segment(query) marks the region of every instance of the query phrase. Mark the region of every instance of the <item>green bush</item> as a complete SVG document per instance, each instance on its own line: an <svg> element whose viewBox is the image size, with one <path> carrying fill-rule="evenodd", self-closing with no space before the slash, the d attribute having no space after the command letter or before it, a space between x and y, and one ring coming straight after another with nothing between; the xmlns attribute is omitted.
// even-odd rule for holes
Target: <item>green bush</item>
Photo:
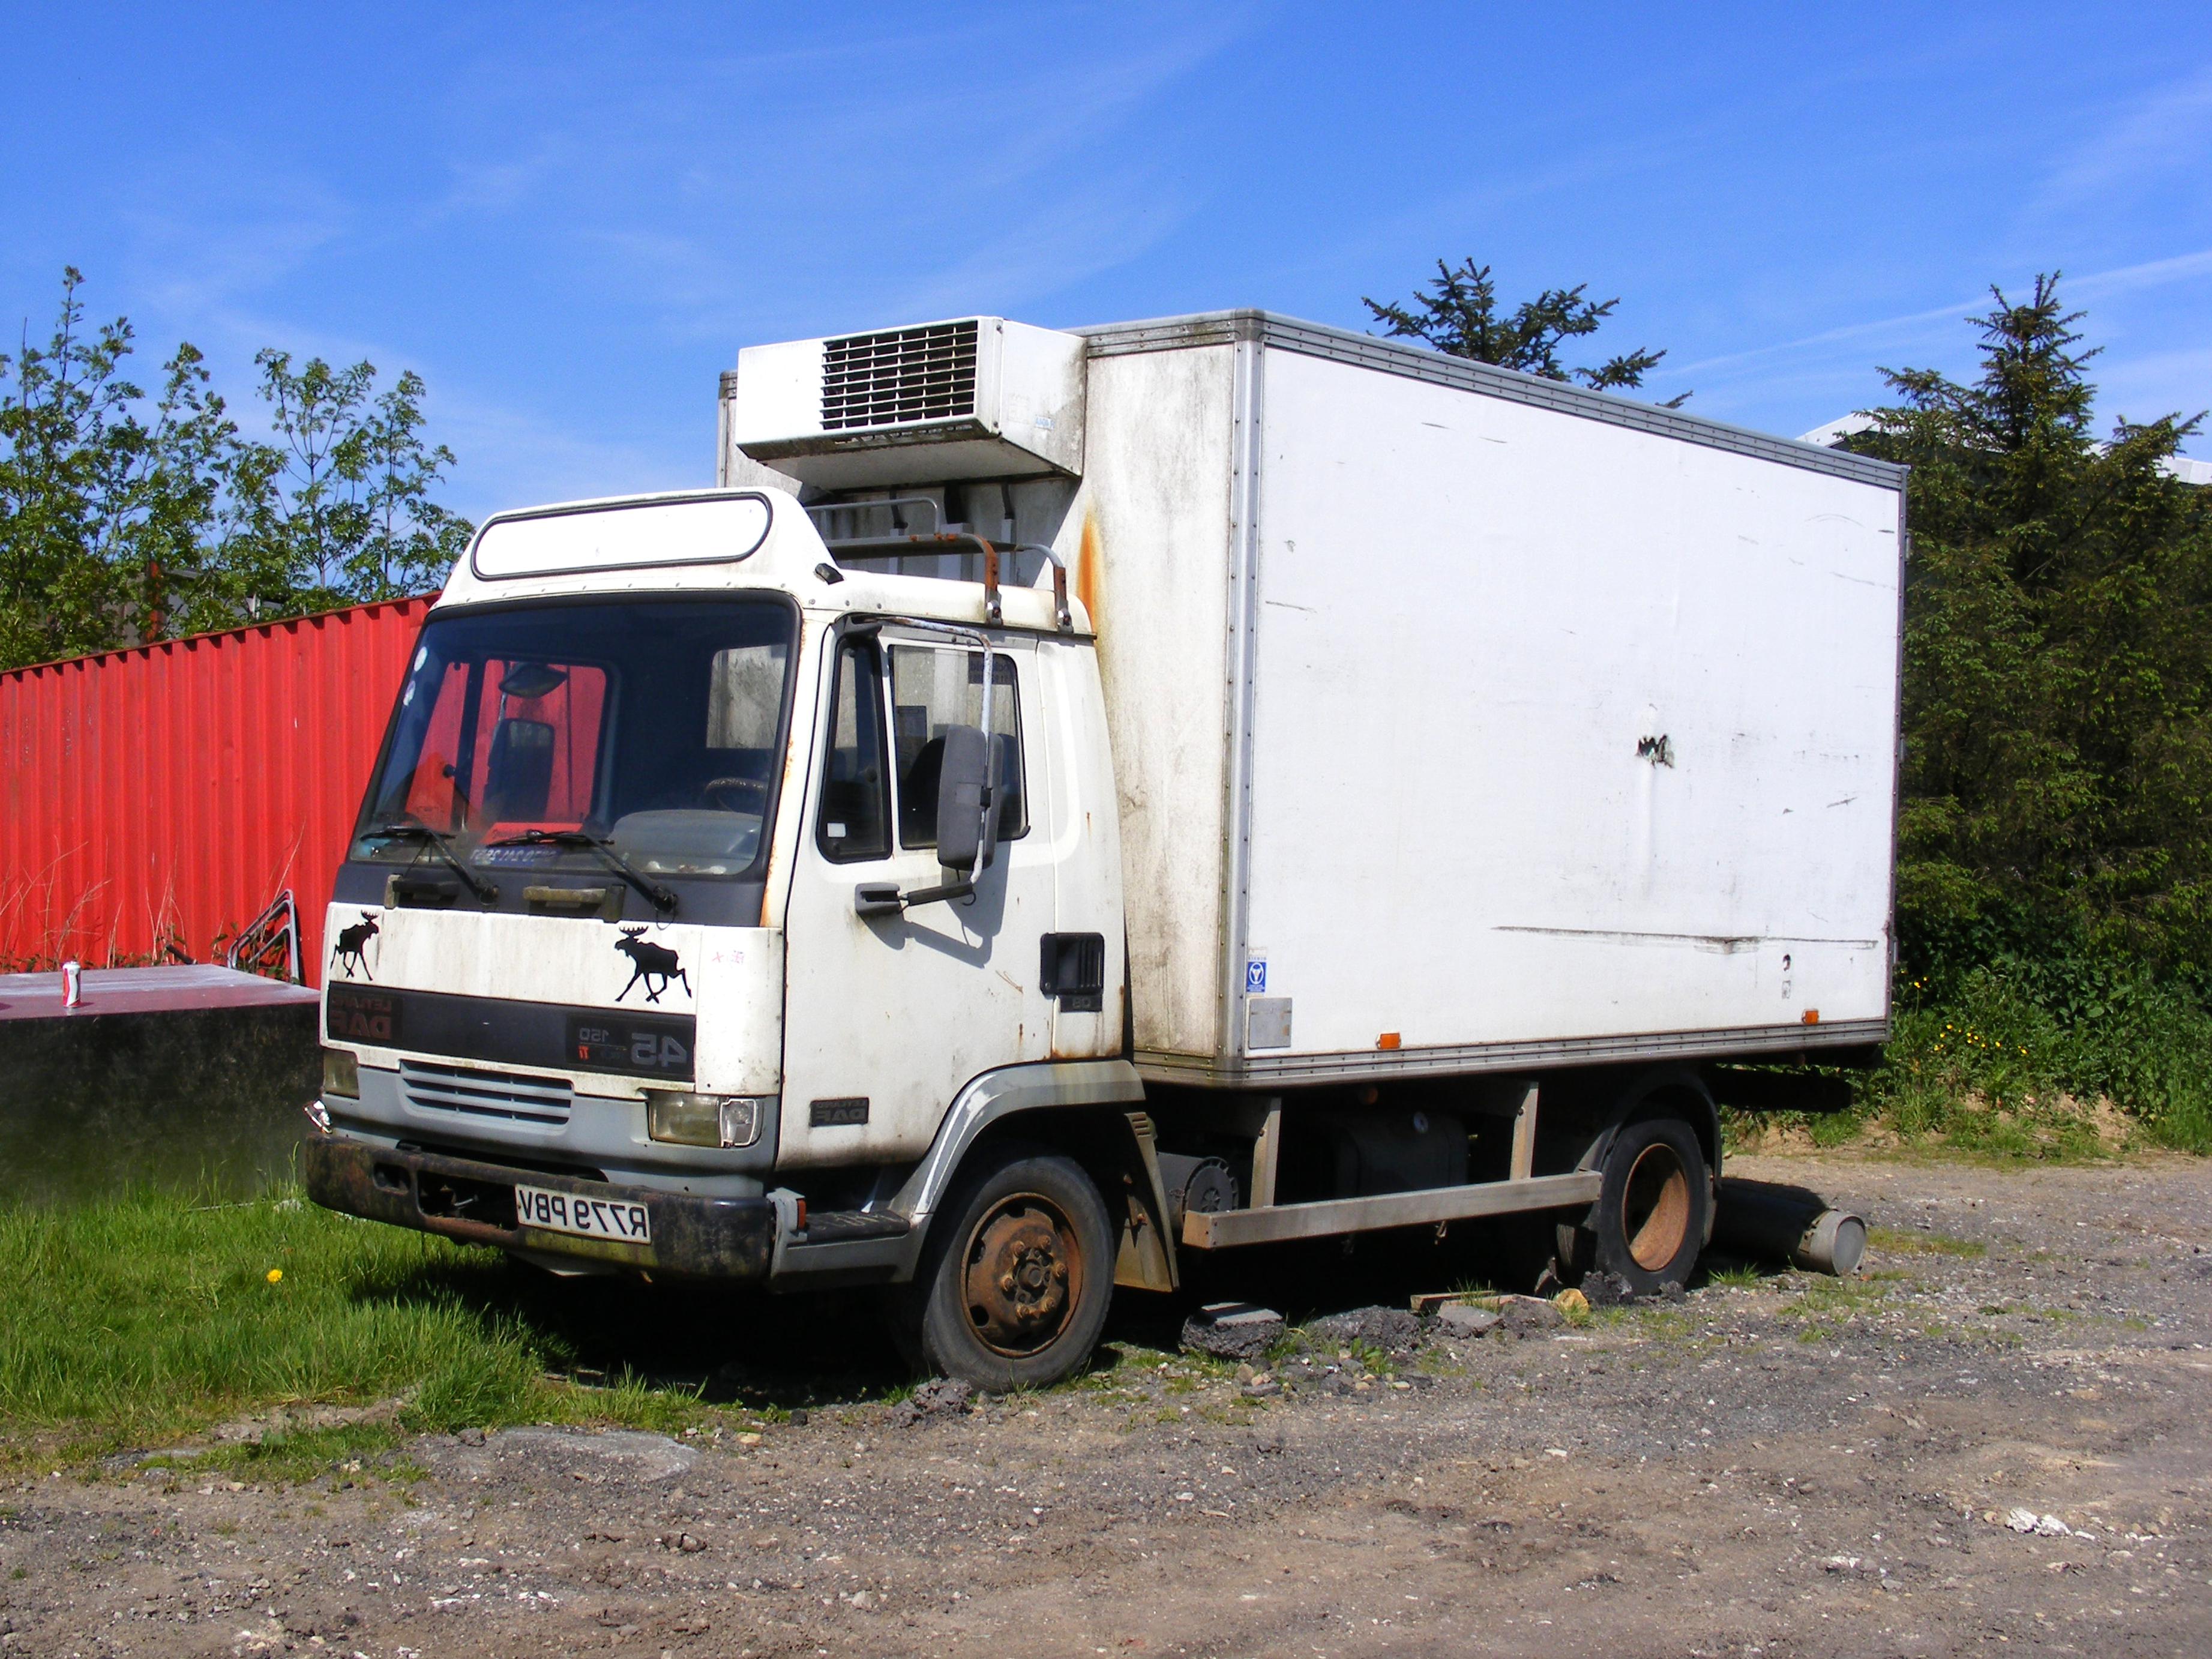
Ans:
<svg viewBox="0 0 2212 1659"><path fill-rule="evenodd" d="M2060 1157L2087 1155L2104 1149L2096 1126L2080 1105L2108 1097L2153 1144L2212 1152L2212 1081L2204 1062L2212 1053L2212 1014L2191 988L2172 978L2162 981L2141 964L2059 954L2033 961L2008 957L1960 972L1944 987L1926 977L1900 986L1893 1036L1881 1066L1857 1080L1854 1120L1831 1125L1826 1138L1836 1139L1872 1117L1905 1138L1940 1136L1953 1144L1995 1152Z"/></svg>

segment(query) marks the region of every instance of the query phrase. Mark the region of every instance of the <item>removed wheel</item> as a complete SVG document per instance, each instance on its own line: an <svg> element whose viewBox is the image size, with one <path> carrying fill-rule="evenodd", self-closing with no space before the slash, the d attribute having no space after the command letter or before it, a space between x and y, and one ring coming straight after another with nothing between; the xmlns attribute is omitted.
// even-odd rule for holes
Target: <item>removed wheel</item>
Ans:
<svg viewBox="0 0 2212 1659"><path fill-rule="evenodd" d="M1073 1160L1059 1155L1012 1146L990 1153L962 1179L937 1215L915 1280L892 1304L899 1344L916 1366L995 1391L1049 1385L1073 1373L1089 1358L1103 1328L1113 1290L1113 1234L1103 1200L1089 1176Z"/></svg>
<svg viewBox="0 0 2212 1659"><path fill-rule="evenodd" d="M1695 1132L1681 1120L1662 1116L1630 1123L1616 1133L1602 1164L1602 1189L1576 1255L1598 1271L1618 1276L1638 1294L1649 1294L1666 1284L1687 1284L1708 1233L1713 1197L1705 1160Z"/></svg>

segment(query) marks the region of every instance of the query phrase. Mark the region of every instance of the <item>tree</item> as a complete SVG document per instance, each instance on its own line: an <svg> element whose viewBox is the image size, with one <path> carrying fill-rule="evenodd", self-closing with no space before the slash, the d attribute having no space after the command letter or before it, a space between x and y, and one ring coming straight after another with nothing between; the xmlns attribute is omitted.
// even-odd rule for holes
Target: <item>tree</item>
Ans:
<svg viewBox="0 0 2212 1659"><path fill-rule="evenodd" d="M1900 819L1899 925L1921 961L1964 962L2053 927L2094 945L2170 967L2212 968L2212 494L2178 482L2163 465L2203 417L2116 422L2102 442L2094 434L2090 362L2052 274L2020 303L1993 288L1994 308L1978 319L1981 374L1965 385L1929 368L1883 371L1898 404L1870 412L1873 428L1849 441L1853 449L1909 464L1905 796Z"/></svg>
<svg viewBox="0 0 2212 1659"><path fill-rule="evenodd" d="M420 376L409 369L377 400L374 415L365 424L361 448L365 459L368 532L362 549L347 562L351 591L366 599L386 599L422 591L441 581L465 550L474 526L429 499L429 491L456 459L445 445L428 446L423 440L422 402L427 389Z"/></svg>
<svg viewBox="0 0 2212 1659"><path fill-rule="evenodd" d="M88 331L80 295L81 273L65 270L60 313L48 343L0 356L0 668L408 592L434 586L465 546L473 527L431 498L454 456L424 437L424 381L410 370L380 394L370 363L335 369L318 357L296 368L290 354L268 349L256 356L275 442L244 440L195 348L181 343L165 365L160 392L151 400L122 373L135 341L127 319Z"/></svg>
<svg viewBox="0 0 2212 1659"><path fill-rule="evenodd" d="M1595 389L1638 388L1667 353L1641 349L1608 359L1595 368L1562 365L1559 352L1566 341L1594 334L1620 304L1617 297L1596 303L1585 299L1587 285L1543 290L1501 319L1490 265L1477 266L1470 257L1455 268L1438 260L1437 278L1405 306L1362 298L1375 319L1387 325L1389 337L1416 339L1437 351L1560 381L1574 380ZM1677 407L1691 394L1684 392L1663 406Z"/></svg>
<svg viewBox="0 0 2212 1659"><path fill-rule="evenodd" d="M0 378L13 371L13 393L0 410L0 663L37 661L99 647L112 637L119 623L118 599L101 556L123 514L119 486L144 447L144 434L129 413L141 391L120 377L120 364L131 349L129 325L120 319L87 336L78 270L65 270L61 311L48 344L40 349L25 339L16 359L0 356Z"/></svg>
<svg viewBox="0 0 2212 1659"><path fill-rule="evenodd" d="M429 445L423 436L425 382L414 370L404 371L390 389L376 394L377 369L366 361L337 369L317 356L295 369L291 354L269 348L256 356L277 443L262 447L252 459L260 495L252 501L254 520L302 591L339 604L394 598L434 584L464 550L473 526L430 500L430 492L455 459L450 448Z"/></svg>
<svg viewBox="0 0 2212 1659"><path fill-rule="evenodd" d="M371 392L376 370L366 361L337 371L318 356L295 371L291 353L266 347L254 357L262 376L259 390L278 441L255 457L255 473L269 494L252 505L258 532L273 544L297 586L325 605L343 603L347 564L369 535L369 513L362 497L368 464L362 410Z"/></svg>

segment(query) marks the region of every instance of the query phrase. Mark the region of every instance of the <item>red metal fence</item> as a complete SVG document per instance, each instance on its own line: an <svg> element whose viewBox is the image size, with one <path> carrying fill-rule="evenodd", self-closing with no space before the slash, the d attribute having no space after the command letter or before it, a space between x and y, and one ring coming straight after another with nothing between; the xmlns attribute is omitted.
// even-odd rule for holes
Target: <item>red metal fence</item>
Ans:
<svg viewBox="0 0 2212 1659"><path fill-rule="evenodd" d="M95 965L157 960L221 960L223 947L286 887L296 894L303 963L310 983L320 980L322 922L336 869L421 621L434 595L356 608L0 673L0 968L46 966L66 956Z"/></svg>

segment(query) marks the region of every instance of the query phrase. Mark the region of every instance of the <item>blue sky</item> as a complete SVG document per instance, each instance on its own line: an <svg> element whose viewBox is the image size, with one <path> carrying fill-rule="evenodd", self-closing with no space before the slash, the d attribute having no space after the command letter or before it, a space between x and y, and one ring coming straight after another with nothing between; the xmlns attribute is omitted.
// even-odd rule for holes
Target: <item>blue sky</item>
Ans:
<svg viewBox="0 0 2212 1659"><path fill-rule="evenodd" d="M2186 5L1797 6L846 5L7 7L9 95L0 102L0 316L44 331L64 263L82 266L95 315L129 314L151 367L179 337L200 345L239 404L264 343L422 373L435 433L460 455L447 498L462 511L710 479L716 374L744 343L979 312L1060 326L1247 304L1363 327L1362 295L1407 295L1443 256L1491 262L1508 298L1578 280L1622 302L1597 348L1667 347L1650 388L1711 416L1792 434L1880 397L1875 364L1972 368L1967 313L1992 281L2025 289L2037 270L2063 267L2098 345L2105 419L2212 405L2212 36Z"/></svg>

